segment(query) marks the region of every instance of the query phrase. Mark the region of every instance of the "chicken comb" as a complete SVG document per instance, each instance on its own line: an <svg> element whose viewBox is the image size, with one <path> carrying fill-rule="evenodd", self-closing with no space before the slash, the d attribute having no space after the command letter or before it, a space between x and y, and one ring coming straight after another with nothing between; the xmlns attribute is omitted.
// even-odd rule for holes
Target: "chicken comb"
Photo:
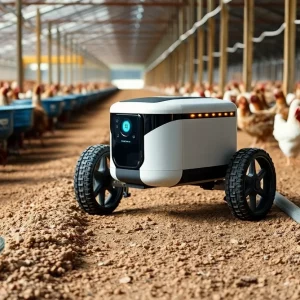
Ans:
<svg viewBox="0 0 300 300"><path fill-rule="evenodd" d="M283 91L279 90L275 92L274 95L276 99L283 97L284 97Z"/></svg>
<svg viewBox="0 0 300 300"><path fill-rule="evenodd" d="M240 105L245 105L249 106L249 104L247 98L244 96L239 96L237 99L237 101L238 105L242 104Z"/></svg>
<svg viewBox="0 0 300 300"><path fill-rule="evenodd" d="M263 92L265 92L265 85L263 83L260 87L260 91Z"/></svg>
<svg viewBox="0 0 300 300"><path fill-rule="evenodd" d="M256 103L260 102L259 98L255 95L251 95L250 100L251 103Z"/></svg>
<svg viewBox="0 0 300 300"><path fill-rule="evenodd" d="M9 93L9 88L6 87L2 89L2 92L3 96L7 96L8 91Z"/></svg>
<svg viewBox="0 0 300 300"><path fill-rule="evenodd" d="M233 82L233 84L232 85L236 88L240 87L239 86L238 82Z"/></svg>
<svg viewBox="0 0 300 300"><path fill-rule="evenodd" d="M300 122L300 107L297 107L296 111L295 112L295 117L298 122Z"/></svg>

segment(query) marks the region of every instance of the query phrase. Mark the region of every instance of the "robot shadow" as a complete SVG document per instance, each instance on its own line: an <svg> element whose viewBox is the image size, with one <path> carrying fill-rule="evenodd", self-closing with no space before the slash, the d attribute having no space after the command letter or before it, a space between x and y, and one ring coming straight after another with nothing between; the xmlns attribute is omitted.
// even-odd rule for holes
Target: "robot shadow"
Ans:
<svg viewBox="0 0 300 300"><path fill-rule="evenodd" d="M231 213L226 203L212 203L186 204L172 204L149 207L123 209L115 212L114 215L121 215L126 214L134 216L144 216L153 214L167 217L174 219L169 221L176 222L176 220L181 219L189 221L201 222L206 222L208 221L212 223L229 222L237 222L237 219ZM278 218L278 214L279 212L278 208L273 208L269 215L263 220L258 222L265 222L274 219Z"/></svg>

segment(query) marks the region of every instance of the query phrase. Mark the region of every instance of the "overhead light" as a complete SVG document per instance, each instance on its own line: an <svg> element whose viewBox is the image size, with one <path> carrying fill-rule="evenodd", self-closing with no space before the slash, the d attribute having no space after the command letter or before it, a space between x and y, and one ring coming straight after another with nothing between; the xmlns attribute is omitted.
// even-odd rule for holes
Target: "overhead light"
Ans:
<svg viewBox="0 0 300 300"><path fill-rule="evenodd" d="M139 13L143 13L144 12L144 8L140 5L138 7L138 11Z"/></svg>
<svg viewBox="0 0 300 300"><path fill-rule="evenodd" d="M140 24L135 24L135 28L138 28L136 29L140 28Z"/></svg>
<svg viewBox="0 0 300 300"><path fill-rule="evenodd" d="M142 19L143 17L144 16L140 13L139 14L138 13L136 17L138 18L136 19Z"/></svg>
<svg viewBox="0 0 300 300"><path fill-rule="evenodd" d="M43 71L48 70L48 64L44 63L41 63L40 65L40 69ZM34 63L35 64L30 64L29 66L30 70L35 71L37 70L38 66L38 65Z"/></svg>

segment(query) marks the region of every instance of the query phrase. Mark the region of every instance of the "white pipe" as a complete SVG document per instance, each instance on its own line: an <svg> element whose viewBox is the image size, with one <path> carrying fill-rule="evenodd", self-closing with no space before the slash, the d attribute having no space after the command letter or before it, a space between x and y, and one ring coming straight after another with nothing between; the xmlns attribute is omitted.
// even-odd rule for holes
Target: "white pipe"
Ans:
<svg viewBox="0 0 300 300"><path fill-rule="evenodd" d="M292 202L279 193L277 192L276 192L274 204L289 216L295 221L298 223L300 223L300 208Z"/></svg>
<svg viewBox="0 0 300 300"><path fill-rule="evenodd" d="M5 242L3 237L0 236L0 253L4 250L5 246Z"/></svg>

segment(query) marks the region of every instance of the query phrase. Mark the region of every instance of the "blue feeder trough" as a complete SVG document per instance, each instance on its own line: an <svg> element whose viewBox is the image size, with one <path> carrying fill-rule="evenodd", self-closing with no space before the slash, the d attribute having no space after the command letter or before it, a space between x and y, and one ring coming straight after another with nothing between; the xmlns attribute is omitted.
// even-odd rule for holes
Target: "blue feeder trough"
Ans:
<svg viewBox="0 0 300 300"><path fill-rule="evenodd" d="M8 153L7 148L7 141L9 137L13 134L13 124L14 120L13 117L14 111L12 107L8 106L0 106L0 161L1 165L6 163Z"/></svg>
<svg viewBox="0 0 300 300"><path fill-rule="evenodd" d="M14 118L13 119L14 112L14 108L10 106L0 106L0 139L1 141L5 141L9 138L8 137L12 135L14 127L14 122L13 124Z"/></svg>
<svg viewBox="0 0 300 300"><path fill-rule="evenodd" d="M14 111L13 117L14 121L14 134L18 134L23 133L27 131L32 128L33 124L33 112L34 106L31 104L22 104L18 103L17 105L13 102L12 107ZM19 101L28 101L26 100L16 100Z"/></svg>
<svg viewBox="0 0 300 300"><path fill-rule="evenodd" d="M80 110L84 105L84 97L82 95L78 94L77 95L73 95L74 99L76 100L76 104L75 108L76 110Z"/></svg>
<svg viewBox="0 0 300 300"><path fill-rule="evenodd" d="M41 100L42 106L44 109L46 113L49 118L58 118L61 114L63 111L65 103L64 104L64 99L61 97L52 97L54 98L49 98Z"/></svg>
<svg viewBox="0 0 300 300"><path fill-rule="evenodd" d="M23 147L24 135L24 134L32 128L34 120L33 113L34 106L31 104L27 104L17 103L17 105L14 101L11 106L12 110L14 111L13 114L13 134L9 137L8 142L8 147L9 147L11 151L17 151L18 154L18 150ZM19 101L26 101L28 102L30 100L16 100Z"/></svg>
<svg viewBox="0 0 300 300"><path fill-rule="evenodd" d="M62 97L61 98L63 99L64 103L63 112L70 112L74 110L75 110L76 104L76 97L75 99L74 95L67 95Z"/></svg>

